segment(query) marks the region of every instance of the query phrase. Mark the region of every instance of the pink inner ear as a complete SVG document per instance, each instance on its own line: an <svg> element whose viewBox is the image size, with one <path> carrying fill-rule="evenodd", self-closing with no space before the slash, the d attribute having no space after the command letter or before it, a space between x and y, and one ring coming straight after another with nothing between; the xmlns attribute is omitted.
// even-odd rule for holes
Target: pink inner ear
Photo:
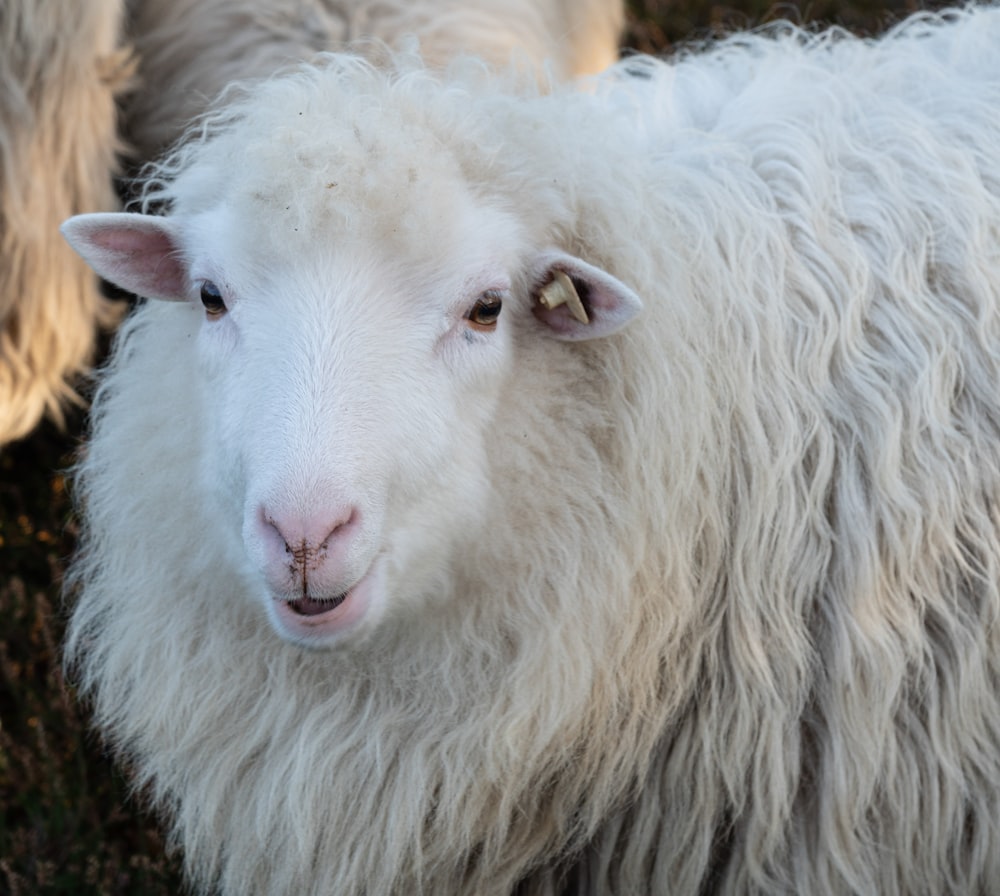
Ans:
<svg viewBox="0 0 1000 896"><path fill-rule="evenodd" d="M158 230L144 228L142 231L117 229L99 230L93 233L93 242L107 251L132 255L147 255L151 254L164 255L174 251L173 243L165 234Z"/></svg>
<svg viewBox="0 0 1000 896"><path fill-rule="evenodd" d="M175 227L168 219L123 213L94 213L74 217L65 222L62 231L71 244L100 276L123 289L144 297L181 301L187 295L187 271L175 233Z"/></svg>
<svg viewBox="0 0 1000 896"><path fill-rule="evenodd" d="M179 253L174 241L168 233L156 227L143 227L135 229L110 229L101 231L96 242L110 255L118 256L115 274L124 282L119 284L141 295L155 298L180 299L185 295L187 284L186 272L178 257ZM113 283L116 277L109 277Z"/></svg>
<svg viewBox="0 0 1000 896"><path fill-rule="evenodd" d="M615 277L583 260L557 251L542 254L538 260L537 290L550 281L554 270L561 270L569 276L587 312L590 321L585 324L574 317L565 304L550 309L537 302L532 309L535 317L546 326L552 337L567 341L583 341L607 336L621 329L641 311L642 303L636 294Z"/></svg>
<svg viewBox="0 0 1000 896"><path fill-rule="evenodd" d="M532 308L533 315L548 327L555 336L571 337L580 330L581 325L573 316L566 305L561 305L554 308L548 308L536 301ZM585 305L588 309L588 314L593 315L586 300ZM587 338L582 333L576 338ZM581 300L585 297L579 289Z"/></svg>

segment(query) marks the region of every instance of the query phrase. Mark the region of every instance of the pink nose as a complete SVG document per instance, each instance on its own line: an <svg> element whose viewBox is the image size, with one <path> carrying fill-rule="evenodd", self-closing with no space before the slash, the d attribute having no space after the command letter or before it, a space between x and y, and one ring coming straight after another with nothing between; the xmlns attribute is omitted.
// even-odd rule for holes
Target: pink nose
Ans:
<svg viewBox="0 0 1000 896"><path fill-rule="evenodd" d="M332 597L350 585L350 553L359 525L359 514L355 507L347 505L328 509L321 515L300 516L290 513L271 512L261 507L257 517L258 531L263 547L264 572L268 582L275 591L293 599L307 597L322 599Z"/></svg>

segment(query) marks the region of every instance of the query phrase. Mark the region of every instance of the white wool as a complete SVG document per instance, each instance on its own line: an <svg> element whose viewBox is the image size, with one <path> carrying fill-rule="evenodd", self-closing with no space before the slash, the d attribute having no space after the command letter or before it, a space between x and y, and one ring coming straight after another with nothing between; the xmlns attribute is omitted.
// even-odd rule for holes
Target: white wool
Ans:
<svg viewBox="0 0 1000 896"><path fill-rule="evenodd" d="M124 327L95 404L93 435L76 477L85 523L68 649L103 730L151 788L199 890L236 894L783 893L1000 894L1000 60L1000 9L971 9L913 21L876 43L778 26L663 63L641 58L618 65L595 94L507 95L471 70L442 81L403 62L387 74L346 56L261 86L216 116L205 137L166 162L147 197L168 207L192 284L191 302L148 302ZM307 650L277 636L243 529L249 494L326 494L345 481L383 499L385 578L378 615L326 649ZM567 252L632 288L645 304L640 319L605 339L562 341L532 311L538 252ZM439 352L424 350L454 296L484 271L507 273L511 285L496 332L464 339L443 328ZM206 320L197 295L203 279L218 280L232 306L220 320Z"/></svg>

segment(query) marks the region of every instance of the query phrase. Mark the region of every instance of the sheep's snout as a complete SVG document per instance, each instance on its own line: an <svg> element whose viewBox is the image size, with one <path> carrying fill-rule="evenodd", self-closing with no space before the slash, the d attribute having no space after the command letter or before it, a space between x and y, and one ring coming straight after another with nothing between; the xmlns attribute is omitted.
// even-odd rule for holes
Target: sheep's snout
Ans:
<svg viewBox="0 0 1000 896"><path fill-rule="evenodd" d="M374 574L365 536L361 510L356 505L345 503L326 507L321 511L307 514L276 510L262 505L256 509L247 537L248 551L257 562L269 591L269 616L279 634L296 642L313 644L327 640L360 620L370 603Z"/></svg>
<svg viewBox="0 0 1000 896"><path fill-rule="evenodd" d="M338 591L338 584L342 578L343 556L349 552L350 542L358 527L359 512L354 506L345 506L323 515L310 518L300 518L272 514L262 507L260 515L266 549L267 576L273 588L295 598L321 600Z"/></svg>

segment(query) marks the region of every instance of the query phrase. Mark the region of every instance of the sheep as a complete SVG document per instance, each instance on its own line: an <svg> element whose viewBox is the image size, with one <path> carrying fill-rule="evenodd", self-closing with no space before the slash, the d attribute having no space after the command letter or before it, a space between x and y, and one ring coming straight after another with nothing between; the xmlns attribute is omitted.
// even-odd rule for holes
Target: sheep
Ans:
<svg viewBox="0 0 1000 896"><path fill-rule="evenodd" d="M115 99L127 84L131 71L127 54L118 45L122 14L120 0L67 3L61 0L14 0L0 10L0 443L24 436L46 412L61 423L64 409L76 397L66 380L88 364L93 352L95 327L115 321L115 308L98 291L91 272L58 235L58 227L69 214L117 208L112 183L117 150Z"/></svg>
<svg viewBox="0 0 1000 896"><path fill-rule="evenodd" d="M1000 8L971 8L912 19L875 41L778 25L664 60L626 59L585 92L496 83L464 63L436 76L402 53L387 70L343 54L256 87L217 115L149 181L144 200L164 215L82 215L65 223L65 236L102 276L149 299L123 328L96 397L90 440L74 477L84 536L71 568L67 660L103 732L168 819L196 890L229 894L1000 894L1000 70Z"/></svg>
<svg viewBox="0 0 1000 896"><path fill-rule="evenodd" d="M475 53L498 65L513 53L543 78L566 78L598 70L614 60L624 17L623 0L418 0L391 3L363 0L131 0L91 0L81 5L53 0L11 0L0 16L0 260L0 445L29 433L45 413L62 424L65 404L81 401L71 384L90 368L98 328L116 325L123 307L104 298L96 280L58 234L58 225L72 213L120 208L112 182L119 173L118 156L136 170L178 140L230 81L266 77L285 64L350 40L380 38L389 44L419 37L429 61L440 65L459 52ZM118 133L115 102L121 103L123 120ZM380 52L371 41L367 52Z"/></svg>
<svg viewBox="0 0 1000 896"><path fill-rule="evenodd" d="M137 91L126 102L127 135L141 160L153 159L174 142L229 82L272 74L291 61L308 58L318 51L365 40L367 53L380 52L372 37L394 46L416 35L427 62L442 67L462 49L500 67L509 62L512 54L540 73L547 64L550 76L563 79L600 72L617 59L618 41L624 26L624 0L383 0L267 0L141 0L136 7L132 29L140 61L139 78L151 88Z"/></svg>

